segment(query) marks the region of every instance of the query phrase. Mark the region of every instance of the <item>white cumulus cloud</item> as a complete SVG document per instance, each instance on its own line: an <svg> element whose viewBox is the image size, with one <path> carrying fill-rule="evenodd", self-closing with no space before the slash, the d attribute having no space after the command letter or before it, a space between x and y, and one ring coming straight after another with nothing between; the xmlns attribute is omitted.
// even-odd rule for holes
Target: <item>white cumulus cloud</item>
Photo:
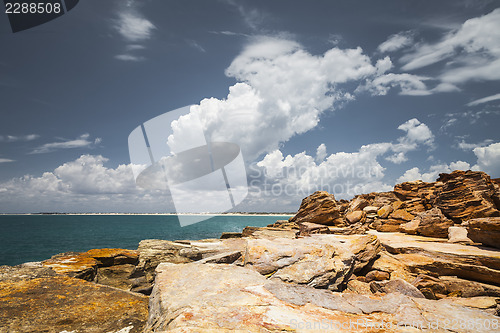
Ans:
<svg viewBox="0 0 500 333"><path fill-rule="evenodd" d="M409 181L421 180L425 182L434 182L438 178L440 173L449 173L456 170L461 170L465 171L471 169L471 167L469 163L462 161L458 161L448 164L441 164L430 166L428 172L421 173L420 169L417 167L412 168L406 171L402 176L397 179L397 183Z"/></svg>
<svg viewBox="0 0 500 333"><path fill-rule="evenodd" d="M434 136L426 125L414 118L402 124L397 128L407 133L393 142L386 142L363 145L358 151L350 153L338 152L325 157L327 147L323 144L317 148L316 158L308 155L304 152L294 155L284 156L279 149L265 155L256 165L264 170L264 180L268 181L272 189L282 189L282 194L298 198L306 196L316 190L325 190L333 193L340 198L349 198L356 194L378 191L387 191L392 188L384 181L385 169L377 160L382 157L394 163L401 163L407 160L406 153L413 151L425 146L429 147L433 145Z"/></svg>
<svg viewBox="0 0 500 333"><path fill-rule="evenodd" d="M321 113L326 110L333 109L343 102L353 99L353 95L341 88L342 84L360 80L376 73L379 69L372 64L370 58L363 54L362 48L348 49L333 48L320 55L312 55L296 42L287 39L266 37L255 37L233 61L226 71L228 76L236 78L239 82L230 87L228 96L224 99L211 98L202 100L199 105L192 107L191 112L200 119L209 138L214 141L227 141L239 144L247 161L251 161L263 153L270 152L278 148L280 143L285 142L295 135L307 132L317 126ZM190 116L179 119L173 135L169 140L170 146L187 141L190 136ZM379 65L387 67L386 62Z"/></svg>
<svg viewBox="0 0 500 333"><path fill-rule="evenodd" d="M472 167L473 170L478 170L486 172L494 178L500 177L500 142L496 142L498 143L493 143L488 146L484 147L479 147L472 149L477 158L477 164Z"/></svg>

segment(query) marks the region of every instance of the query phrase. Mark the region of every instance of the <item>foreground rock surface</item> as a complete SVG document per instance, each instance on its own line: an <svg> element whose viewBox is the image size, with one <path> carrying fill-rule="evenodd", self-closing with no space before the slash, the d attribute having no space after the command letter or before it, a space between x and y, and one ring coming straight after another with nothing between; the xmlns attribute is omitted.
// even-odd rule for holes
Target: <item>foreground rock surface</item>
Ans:
<svg viewBox="0 0 500 333"><path fill-rule="evenodd" d="M498 318L480 309L451 302L433 301L421 298L414 298L397 293L391 293L378 297L374 296L370 297L348 293L339 293L286 283L278 280L270 281L252 269L230 265L202 264L193 263L180 265L166 263L158 265L156 281L150 300L150 312L145 332L282 332L286 331L305 332L340 332L345 331L382 332L412 332L430 329L434 332L449 332L452 321L460 323L477 322L494 324ZM491 328L478 325L476 327L466 328L459 332L491 332Z"/></svg>
<svg viewBox="0 0 500 333"><path fill-rule="evenodd" d="M148 297L93 283L80 279L57 274L51 268L36 266L22 266L13 267L5 266L0 267L0 333L30 332L48 332L99 333L120 332L137 333L142 332L147 318L148 310Z"/></svg>
<svg viewBox="0 0 500 333"><path fill-rule="evenodd" d="M247 239L243 265L254 269L263 275L268 275L272 278L292 283L307 285L318 288L327 288L331 290L338 290L345 289L345 285L352 274L359 271L375 258L381 249L380 243L376 237L371 235L354 235L350 236L336 235L312 235L308 237L296 239L279 238L271 240L267 239Z"/></svg>

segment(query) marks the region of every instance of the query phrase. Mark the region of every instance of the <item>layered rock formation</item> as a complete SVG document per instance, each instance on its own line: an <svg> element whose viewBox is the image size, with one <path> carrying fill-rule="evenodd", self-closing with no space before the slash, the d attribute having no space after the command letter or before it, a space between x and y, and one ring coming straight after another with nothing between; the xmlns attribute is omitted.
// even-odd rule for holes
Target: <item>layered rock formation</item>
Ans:
<svg viewBox="0 0 500 333"><path fill-rule="evenodd" d="M457 171L443 175L434 183L415 181L396 185L394 191L359 195L349 202L335 200L334 196L325 192L316 192L304 199L296 215L288 221L279 221L267 227L247 227L240 233L225 234L222 238L190 241L142 240L137 251L118 249L101 249L80 253L63 253L43 262L0 268L0 332L87 332L118 333L147 332L315 332L334 331L393 332L499 332L500 308L500 189L498 181L481 172ZM150 294L148 311L146 294Z"/></svg>
<svg viewBox="0 0 500 333"><path fill-rule="evenodd" d="M324 191L318 191L302 200L298 213L288 221L297 223L306 222L325 225L344 225L341 215L341 208L335 199L334 195Z"/></svg>
<svg viewBox="0 0 500 333"><path fill-rule="evenodd" d="M464 227L468 229L475 241L490 246L498 247L500 231L498 220L500 213L500 186L485 173L476 171L455 171L449 174L441 174L436 182L430 183L415 181L397 184L392 192L374 193L358 195L347 204L335 201L334 196L324 192L316 192L303 200L298 213L288 221L297 224L299 231L303 223L316 223L330 226L328 231L324 230L321 232L342 233L347 234L362 233L372 229L383 232L401 232L432 237L448 238L449 234L448 228L464 223Z"/></svg>

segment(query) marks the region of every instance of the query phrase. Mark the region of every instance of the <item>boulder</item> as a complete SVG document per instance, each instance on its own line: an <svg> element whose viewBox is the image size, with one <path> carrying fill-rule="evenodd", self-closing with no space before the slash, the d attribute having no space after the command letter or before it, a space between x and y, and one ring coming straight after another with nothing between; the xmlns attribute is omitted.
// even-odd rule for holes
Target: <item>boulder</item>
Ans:
<svg viewBox="0 0 500 333"><path fill-rule="evenodd" d="M459 222L463 222L473 218L496 217L500 217L500 192L499 188L490 178L486 173L482 172L481 171L455 171L449 174L440 174L438 181L443 183L441 190L437 193L433 205L437 207L449 218Z"/></svg>
<svg viewBox="0 0 500 333"><path fill-rule="evenodd" d="M302 200L299 210L296 215L289 219L290 222L300 223L301 222L308 222L325 225L338 225L343 226L344 224L341 214L340 207L337 203L333 194L323 191L316 191L311 195Z"/></svg>
<svg viewBox="0 0 500 333"><path fill-rule="evenodd" d="M377 211L377 214L380 219L381 218L385 219L386 218L393 212L393 207L390 205L386 205L382 207Z"/></svg>
<svg viewBox="0 0 500 333"><path fill-rule="evenodd" d="M412 220L415 216L403 209L396 209L398 210L394 210L390 215L390 218L393 219L407 222Z"/></svg>
<svg viewBox="0 0 500 333"><path fill-rule="evenodd" d="M48 332L52 333L67 332L81 332L96 333L119 332L139 333L143 331L148 315L148 297L106 286L93 283L81 279L55 274L49 267L31 267L19 266L11 267L1 266L0 271L0 332Z"/></svg>
<svg viewBox="0 0 500 333"><path fill-rule="evenodd" d="M366 326L368 322L385 323L383 332L399 332L406 331L404 325L415 325L421 329L430 328L428 323L443 322L447 320L471 320L492 321L498 318L477 308L469 308L462 305L409 297L398 293L392 293L382 296L367 296L354 293L338 293L306 286L290 284L277 280L270 281L253 270L232 265L197 264L193 263L182 265L165 263L158 266L154 289L150 301L150 311L145 333L166 331L179 332L241 332L342 331L342 325L349 325L351 331L380 332L380 327ZM488 332L489 328L479 327L472 329L465 329L460 332Z"/></svg>
<svg viewBox="0 0 500 333"><path fill-rule="evenodd" d="M454 223L443 215L440 209L434 207L433 209L420 213L411 221L401 226L402 231L411 234L417 234L425 236L433 237L446 238L448 237L448 228L454 225Z"/></svg>
<svg viewBox="0 0 500 333"><path fill-rule="evenodd" d="M364 221L366 218L366 214L364 211L356 210L358 211L353 211L349 213L346 214L346 218L349 223L352 224L356 223L357 222L364 222Z"/></svg>
<svg viewBox="0 0 500 333"><path fill-rule="evenodd" d="M475 242L482 243L483 245L498 248L500 248L500 217L492 217L488 218L481 218L473 219L469 220L464 224L467 230L467 234L470 239Z"/></svg>
<svg viewBox="0 0 500 333"><path fill-rule="evenodd" d="M357 196L349 203L348 210L350 212L358 211L362 210L367 206L369 206L369 201L367 200L361 196Z"/></svg>
<svg viewBox="0 0 500 333"><path fill-rule="evenodd" d="M448 242L452 243L471 244L474 242L469 238L468 237L468 232L465 226L452 226L448 228Z"/></svg>
<svg viewBox="0 0 500 333"><path fill-rule="evenodd" d="M367 214L376 214L378 212L379 208L380 207L372 206L365 206L367 207L363 208L363 212L365 212Z"/></svg>
<svg viewBox="0 0 500 333"><path fill-rule="evenodd" d="M372 236L354 235L349 236L337 235L324 235L316 234L309 237L297 239L277 238L272 240L268 239L248 239L247 247L245 251L243 266L253 268L261 274L290 283L304 284L319 288L328 288L332 290L342 290L353 272L358 272L373 260L381 249L377 238Z"/></svg>

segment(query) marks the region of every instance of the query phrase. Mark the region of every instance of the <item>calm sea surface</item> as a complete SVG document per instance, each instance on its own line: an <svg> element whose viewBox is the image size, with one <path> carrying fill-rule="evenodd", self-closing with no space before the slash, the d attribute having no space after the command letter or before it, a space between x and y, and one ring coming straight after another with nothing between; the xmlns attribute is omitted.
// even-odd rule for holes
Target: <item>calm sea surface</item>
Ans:
<svg viewBox="0 0 500 333"><path fill-rule="evenodd" d="M54 254L71 251L86 251L93 248L116 248L137 249L138 244L142 239L191 240L210 238L219 238L222 232L241 232L245 226L265 226L281 219L288 219L290 216L217 216L205 221L180 228L177 216L153 215L0 215L0 265L14 265L31 261L38 261L50 258Z"/></svg>

